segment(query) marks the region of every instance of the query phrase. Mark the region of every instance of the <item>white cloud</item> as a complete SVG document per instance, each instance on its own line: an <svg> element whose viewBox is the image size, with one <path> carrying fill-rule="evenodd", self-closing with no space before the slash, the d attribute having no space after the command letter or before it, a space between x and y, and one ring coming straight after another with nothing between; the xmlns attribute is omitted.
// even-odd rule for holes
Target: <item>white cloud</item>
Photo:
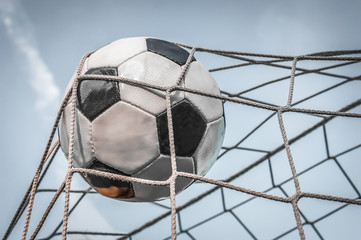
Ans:
<svg viewBox="0 0 361 240"><path fill-rule="evenodd" d="M14 0L0 0L0 13L1 20L5 26L8 34L19 51L23 53L28 67L30 76L29 81L30 85L35 92L37 96L35 107L42 115L42 116L47 118L50 110L57 107L58 102L59 104L60 91L55 83L54 78L41 56L33 38L31 29L32 27L22 7L18 1Z"/></svg>

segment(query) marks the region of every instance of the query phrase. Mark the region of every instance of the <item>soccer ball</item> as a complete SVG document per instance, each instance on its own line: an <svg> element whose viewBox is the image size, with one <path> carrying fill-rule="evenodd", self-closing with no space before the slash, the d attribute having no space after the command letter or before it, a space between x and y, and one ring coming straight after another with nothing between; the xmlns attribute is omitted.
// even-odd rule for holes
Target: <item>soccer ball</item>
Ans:
<svg viewBox="0 0 361 240"><path fill-rule="evenodd" d="M92 169L150 180L166 180L172 175L166 106L165 92L118 81L81 78L77 90L73 162L74 167ZM94 52L85 60L81 75L85 76L90 74L118 76L137 81L163 87L175 86L190 53L176 44L159 39L139 37L122 39L111 43ZM177 170L204 176L215 162L220 150L224 135L225 123L222 100L203 96L179 90L172 92L170 96ZM89 174L83 174L84 179L97 191L106 197L130 201L151 201L163 199L170 196L169 186L160 186L121 181ZM220 94L218 86L205 67L193 57L189 67L179 85L184 87L214 94ZM62 150L68 157L71 113L71 106L69 102L63 112L59 125L59 137ZM176 194L189 186L194 180L178 177L176 181ZM69 83L67 91L73 86L75 75Z"/></svg>

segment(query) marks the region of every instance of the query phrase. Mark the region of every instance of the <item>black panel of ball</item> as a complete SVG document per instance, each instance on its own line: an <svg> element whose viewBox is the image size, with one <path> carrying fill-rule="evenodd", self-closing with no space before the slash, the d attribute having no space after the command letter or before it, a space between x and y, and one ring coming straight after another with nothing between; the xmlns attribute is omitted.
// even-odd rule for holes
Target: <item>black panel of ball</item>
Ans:
<svg viewBox="0 0 361 240"><path fill-rule="evenodd" d="M150 38L148 38L147 40L146 38L147 47L148 51L150 51L165 57L176 63L180 65L184 65L186 62L188 58L189 54L189 52L182 48L170 42L162 40ZM193 56L192 61L196 60Z"/></svg>
<svg viewBox="0 0 361 240"><path fill-rule="evenodd" d="M174 141L176 153L177 156L192 156L199 144L206 129L206 122L202 116L196 108L186 101L182 101L172 107L172 117L174 136ZM170 154L167 113L164 112L157 117L158 139L159 137L160 152L163 154Z"/></svg>
<svg viewBox="0 0 361 240"><path fill-rule="evenodd" d="M103 67L101 68L93 68L88 70L85 74L85 75L90 74L102 75L117 76L118 74L117 68L113 67Z"/></svg>
<svg viewBox="0 0 361 240"><path fill-rule="evenodd" d="M116 82L101 80L85 80L80 81L78 88L77 97L77 106L80 111L91 121L92 121L98 116L117 102L120 101L120 96ZM117 68L97 68L95 69L91 69L84 74L113 75L117 75Z"/></svg>
<svg viewBox="0 0 361 240"><path fill-rule="evenodd" d="M103 195L112 198L130 198L134 197L134 191L131 183L119 180L112 179L91 174L83 174L84 178L99 192ZM128 176L122 172L110 167L96 159L95 158L87 168L90 169L97 170L105 172L118 174Z"/></svg>

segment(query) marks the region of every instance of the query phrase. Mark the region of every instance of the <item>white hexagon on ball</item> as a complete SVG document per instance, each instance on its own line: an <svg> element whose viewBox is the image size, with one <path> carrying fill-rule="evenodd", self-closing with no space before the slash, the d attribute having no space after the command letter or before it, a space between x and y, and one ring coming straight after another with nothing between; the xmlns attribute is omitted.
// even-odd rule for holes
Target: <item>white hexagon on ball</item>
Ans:
<svg viewBox="0 0 361 240"><path fill-rule="evenodd" d="M146 112L127 103L122 102L118 102L103 113L92 122L92 137L95 151L95 155L98 160L106 164L127 174L130 174L136 171L148 163L159 155L159 146L158 146L156 121L155 117Z"/></svg>

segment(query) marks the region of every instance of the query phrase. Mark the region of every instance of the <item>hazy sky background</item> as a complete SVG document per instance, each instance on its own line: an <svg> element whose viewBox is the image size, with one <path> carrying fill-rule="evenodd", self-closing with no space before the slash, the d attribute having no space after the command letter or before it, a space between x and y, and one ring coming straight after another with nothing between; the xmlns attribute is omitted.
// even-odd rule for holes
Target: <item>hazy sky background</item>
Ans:
<svg viewBox="0 0 361 240"><path fill-rule="evenodd" d="M292 0L259 1L205 0L198 1L186 0L125 1L115 0L98 1L92 0L63 1L45 0L0 0L0 102L1 116L0 120L1 182L0 235L2 236L21 199L25 192L39 162L64 90L82 55L120 38L136 36L148 36L198 46L219 49L287 55L303 54L318 51L361 48L361 0L340 1L330 0L317 1L313 0L296 1Z"/></svg>

